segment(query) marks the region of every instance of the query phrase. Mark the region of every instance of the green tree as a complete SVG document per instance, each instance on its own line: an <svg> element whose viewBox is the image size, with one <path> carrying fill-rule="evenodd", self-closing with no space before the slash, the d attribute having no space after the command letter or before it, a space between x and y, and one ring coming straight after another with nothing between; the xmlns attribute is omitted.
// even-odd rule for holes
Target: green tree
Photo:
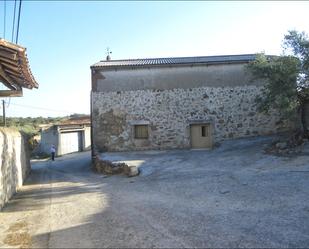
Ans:
<svg viewBox="0 0 309 249"><path fill-rule="evenodd" d="M287 35L285 35L284 40L284 52L292 55L298 58L300 62L300 68L298 80L298 84L299 90L308 89L309 87L309 39L307 35L303 32L298 32L294 30L290 31L289 31Z"/></svg>
<svg viewBox="0 0 309 249"><path fill-rule="evenodd" d="M279 56L267 56L264 54L258 54L255 61L254 61L248 65L248 69L256 79L261 79L265 81L265 86L262 91L261 95L257 97L258 110L267 113L273 108L277 110L281 113L283 119L296 122L294 121L301 119L302 127L305 136L308 136L308 132L304 114L304 104L309 98L309 40L305 33L300 33L294 30L288 32L283 41L284 47L283 55Z"/></svg>

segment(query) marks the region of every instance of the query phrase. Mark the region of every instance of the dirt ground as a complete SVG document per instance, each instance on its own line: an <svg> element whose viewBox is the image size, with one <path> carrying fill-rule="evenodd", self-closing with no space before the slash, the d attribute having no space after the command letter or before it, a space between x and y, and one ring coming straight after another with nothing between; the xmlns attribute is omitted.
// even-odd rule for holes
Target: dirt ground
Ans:
<svg viewBox="0 0 309 249"><path fill-rule="evenodd" d="M121 161L138 166L141 172L139 176L130 178L123 176L105 176L94 173L90 166L90 153L79 153L57 158L55 162L33 162L33 170L26 184L21 190L0 213L0 247L42 247L46 248L65 247L75 248L82 247L239 247L309 247L309 148L305 147L304 152L298 156L280 157L262 154L262 147L272 139L267 137L228 141L212 151L200 150L150 151L127 153L106 153L101 157L114 161Z"/></svg>

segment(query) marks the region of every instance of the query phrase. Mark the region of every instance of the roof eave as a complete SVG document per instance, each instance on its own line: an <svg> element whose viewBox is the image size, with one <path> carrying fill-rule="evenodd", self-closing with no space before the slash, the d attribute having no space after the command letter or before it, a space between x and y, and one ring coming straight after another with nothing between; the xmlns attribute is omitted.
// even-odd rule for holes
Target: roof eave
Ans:
<svg viewBox="0 0 309 249"><path fill-rule="evenodd" d="M103 69L110 70L116 69L135 68L144 68L163 67L169 67L188 66L204 66L228 64L244 64L250 62L254 60L233 60L229 61L225 61L207 62L187 63L179 63L159 64L151 64L131 65L107 65L109 66L97 65L95 64L89 67L93 70L99 70Z"/></svg>
<svg viewBox="0 0 309 249"><path fill-rule="evenodd" d="M4 77L2 77L2 82L7 86L9 85L11 89L22 88L32 89L33 88L38 88L38 84L34 78L30 69L29 62L26 53L26 48L16 44L7 41L3 39L0 39L0 64L3 71L2 73Z"/></svg>

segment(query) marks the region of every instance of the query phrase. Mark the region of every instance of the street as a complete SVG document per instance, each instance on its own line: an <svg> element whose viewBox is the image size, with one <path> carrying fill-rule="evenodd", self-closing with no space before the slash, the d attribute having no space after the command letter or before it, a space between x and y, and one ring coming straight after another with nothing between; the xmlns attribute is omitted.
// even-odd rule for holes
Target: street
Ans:
<svg viewBox="0 0 309 249"><path fill-rule="evenodd" d="M249 247L309 247L309 211L308 154L285 158L261 154L261 148L265 140L261 139L236 142L228 143L212 151L192 151L188 150L135 152L129 153L107 153L106 157L128 162L139 162L141 172L140 176L129 178L123 175L105 176L91 171L89 151L56 158L56 162L46 161L32 163L32 172L25 185L12 199L0 213L0 247L86 248L95 247Z"/></svg>

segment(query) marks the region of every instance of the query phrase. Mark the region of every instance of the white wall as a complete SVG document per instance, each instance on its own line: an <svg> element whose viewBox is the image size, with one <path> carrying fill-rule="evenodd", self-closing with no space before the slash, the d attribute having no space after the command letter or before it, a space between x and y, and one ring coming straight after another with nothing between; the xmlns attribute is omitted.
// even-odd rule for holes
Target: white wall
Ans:
<svg viewBox="0 0 309 249"><path fill-rule="evenodd" d="M0 128L0 210L4 205L11 197L23 183L25 179L29 173L31 168L30 164L29 153L25 139L21 134L21 133L15 130L6 128Z"/></svg>
<svg viewBox="0 0 309 249"><path fill-rule="evenodd" d="M84 134L84 146L83 150L90 150L91 148L91 127L85 127Z"/></svg>
<svg viewBox="0 0 309 249"><path fill-rule="evenodd" d="M55 145L57 150L57 154L59 154L58 151L58 132L54 125L53 126L49 128L41 131L40 151L41 152L43 152L47 154L50 154L50 150L52 145Z"/></svg>
<svg viewBox="0 0 309 249"><path fill-rule="evenodd" d="M57 153L56 153L58 156L66 154L72 149L66 147L70 146L70 144L66 144L63 137L60 136L65 132L62 130L57 130L57 126L53 126L49 128L48 129L42 130L41 134L40 151L40 152L44 152L48 154L50 154L50 148L53 143L56 147ZM77 130L73 129L72 128L69 132L73 133L80 132L82 136L81 139L82 145L83 145L82 149L83 151L92 149L91 148L91 141L90 130L91 130L90 126L85 126L85 127ZM77 139L76 142L76 146L78 147L78 143L79 139Z"/></svg>

